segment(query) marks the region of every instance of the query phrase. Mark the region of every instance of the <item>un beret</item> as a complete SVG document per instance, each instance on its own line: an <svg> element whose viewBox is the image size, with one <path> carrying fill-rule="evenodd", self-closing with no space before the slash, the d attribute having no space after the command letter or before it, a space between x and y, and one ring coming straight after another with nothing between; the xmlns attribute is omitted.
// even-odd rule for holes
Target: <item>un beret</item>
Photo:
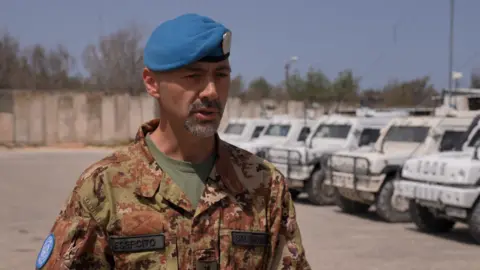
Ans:
<svg viewBox="0 0 480 270"><path fill-rule="evenodd" d="M230 54L231 38L231 31L221 24L208 17L192 13L188 13L166 21L159 25L153 32L147 41L144 51L144 63L147 68L154 71L165 71L172 70L199 61L204 61L215 62L224 60L228 58Z"/></svg>

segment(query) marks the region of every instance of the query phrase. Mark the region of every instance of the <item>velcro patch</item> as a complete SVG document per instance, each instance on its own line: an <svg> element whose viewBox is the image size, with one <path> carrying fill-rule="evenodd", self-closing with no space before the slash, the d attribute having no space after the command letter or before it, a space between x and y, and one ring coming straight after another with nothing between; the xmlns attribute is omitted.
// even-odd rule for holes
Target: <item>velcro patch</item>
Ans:
<svg viewBox="0 0 480 270"><path fill-rule="evenodd" d="M196 269L199 270L217 270L219 269L218 264L216 261L212 262L205 262L197 261L196 264Z"/></svg>
<svg viewBox="0 0 480 270"><path fill-rule="evenodd" d="M267 246L269 243L269 234L262 232L258 232L238 231L232 231L232 244L238 246Z"/></svg>
<svg viewBox="0 0 480 270"><path fill-rule="evenodd" d="M128 253L148 251L161 250L165 248L165 238L164 234L159 234L155 235L150 235L128 236L113 236L109 237L109 243L112 251L116 253Z"/></svg>

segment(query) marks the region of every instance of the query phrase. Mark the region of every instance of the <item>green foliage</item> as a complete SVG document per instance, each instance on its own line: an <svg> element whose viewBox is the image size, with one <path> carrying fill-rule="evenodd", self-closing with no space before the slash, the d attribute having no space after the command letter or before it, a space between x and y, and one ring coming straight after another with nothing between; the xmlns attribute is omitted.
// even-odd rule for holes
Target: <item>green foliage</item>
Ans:
<svg viewBox="0 0 480 270"><path fill-rule="evenodd" d="M59 45L52 49L47 48L39 44L22 48L17 40L10 33L5 33L0 39L0 89L85 89L107 91L120 91L135 94L145 92L141 75L143 64L142 42L143 34L134 24L99 38L97 44L91 44L86 47L82 55L82 62L78 63L65 47ZM361 79L350 69L341 70L333 79L326 76L321 69L310 68L304 75L297 72L290 73L288 79L277 86L261 76L255 78L247 84L241 74L232 77L229 93L229 97L239 97L244 101L266 99L306 101L307 105L316 102L336 106L341 103L355 105L361 104L378 107L397 106L433 106L432 96L438 94L427 75L404 81L394 80L377 89L360 89ZM471 88L480 88L480 72L473 71L469 82ZM76 69L82 64L88 73L85 77L75 74Z"/></svg>

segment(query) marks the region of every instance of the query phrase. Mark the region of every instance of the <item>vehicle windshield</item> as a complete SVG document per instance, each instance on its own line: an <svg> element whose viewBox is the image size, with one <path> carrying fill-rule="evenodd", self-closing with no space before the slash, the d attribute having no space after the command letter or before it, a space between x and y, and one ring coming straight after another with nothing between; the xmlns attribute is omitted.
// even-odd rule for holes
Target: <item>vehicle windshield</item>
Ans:
<svg viewBox="0 0 480 270"><path fill-rule="evenodd" d="M241 135L246 125L247 124L232 123L228 124L224 132L226 134Z"/></svg>
<svg viewBox="0 0 480 270"><path fill-rule="evenodd" d="M347 138L348 135L351 128L351 125L345 124L346 125L328 124L323 124L318 127L318 128L313 136L313 138L330 138L343 139Z"/></svg>
<svg viewBox="0 0 480 270"><path fill-rule="evenodd" d="M291 127L291 125L289 124L270 124L267 129L264 135L271 136L275 136L286 137Z"/></svg>
<svg viewBox="0 0 480 270"><path fill-rule="evenodd" d="M406 142L419 143L423 142L426 138L428 134L430 127L422 126L393 126L389 128L389 129L384 139L385 142L389 141L392 142Z"/></svg>

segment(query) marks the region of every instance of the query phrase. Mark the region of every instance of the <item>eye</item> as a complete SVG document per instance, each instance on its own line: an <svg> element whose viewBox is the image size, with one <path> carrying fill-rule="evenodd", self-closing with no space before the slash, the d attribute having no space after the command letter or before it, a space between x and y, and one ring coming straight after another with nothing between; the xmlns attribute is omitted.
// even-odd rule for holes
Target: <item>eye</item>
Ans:
<svg viewBox="0 0 480 270"><path fill-rule="evenodd" d="M226 77L230 76L229 75L228 73L220 72L221 73L216 73L217 78L218 77L223 77L221 78Z"/></svg>
<svg viewBox="0 0 480 270"><path fill-rule="evenodd" d="M201 74L195 73L191 74L189 74L184 77L187 78L193 78L191 79L196 78L202 77L201 76Z"/></svg>

